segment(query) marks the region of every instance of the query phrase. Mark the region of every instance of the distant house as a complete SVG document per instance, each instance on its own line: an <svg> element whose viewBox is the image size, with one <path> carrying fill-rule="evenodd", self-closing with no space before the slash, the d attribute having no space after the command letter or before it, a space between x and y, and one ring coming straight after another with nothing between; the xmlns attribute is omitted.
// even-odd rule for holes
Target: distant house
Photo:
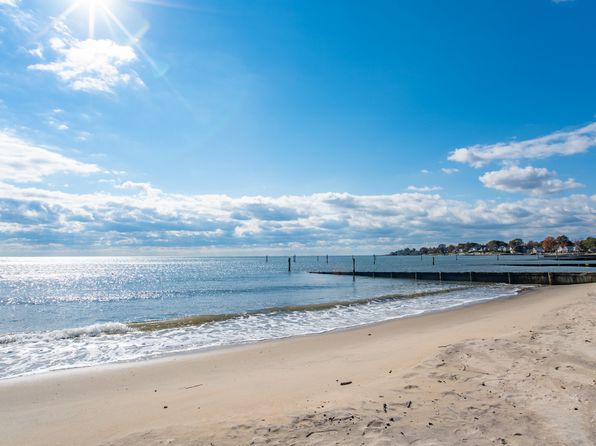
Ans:
<svg viewBox="0 0 596 446"><path fill-rule="evenodd" d="M510 247L508 248L510 253L513 254L517 254L524 253L526 252L526 248L523 246L513 246L515 247Z"/></svg>
<svg viewBox="0 0 596 446"><path fill-rule="evenodd" d="M575 252L575 247L573 246L560 246L557 250L556 252L559 253L571 253Z"/></svg>
<svg viewBox="0 0 596 446"><path fill-rule="evenodd" d="M532 254L544 254L545 252L545 250L541 247L534 247L532 250Z"/></svg>

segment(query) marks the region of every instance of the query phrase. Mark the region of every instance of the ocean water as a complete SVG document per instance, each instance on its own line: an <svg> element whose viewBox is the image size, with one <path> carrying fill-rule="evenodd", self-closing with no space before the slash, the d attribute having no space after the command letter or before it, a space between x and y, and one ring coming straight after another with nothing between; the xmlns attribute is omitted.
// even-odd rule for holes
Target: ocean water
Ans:
<svg viewBox="0 0 596 446"><path fill-rule="evenodd" d="M351 257L297 257L288 274L288 257L270 257L267 263L264 257L194 258L170 257L94 257L0 258L0 379L61 369L151 358L170 354L342 329L513 295L520 290L519 286L470 284L358 277L310 274L309 271L350 271L352 266ZM431 257L384 257L356 256L357 269L372 271L475 271L516 270L510 266L502 266L492 257L437 257L433 266ZM515 258L519 262L533 259Z"/></svg>

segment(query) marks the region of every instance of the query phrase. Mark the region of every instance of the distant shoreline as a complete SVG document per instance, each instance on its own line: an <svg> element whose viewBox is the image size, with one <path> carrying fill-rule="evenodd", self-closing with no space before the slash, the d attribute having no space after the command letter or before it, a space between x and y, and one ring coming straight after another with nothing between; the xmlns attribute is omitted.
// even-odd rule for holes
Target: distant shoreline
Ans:
<svg viewBox="0 0 596 446"><path fill-rule="evenodd" d="M454 253L422 254L418 253L414 254L407 254L401 253L395 254L391 253L383 254L383 256L397 257L401 256L406 257L412 257L421 256L425 257L456 256L463 257L468 256L472 257L479 256L492 256L496 257L507 256L537 256L537 258L551 260L549 259L566 260L581 260L585 259L590 260L596 260L596 253L566 254L547 253L545 254L519 253L513 253L505 252L501 253L493 252L479 252L477 253Z"/></svg>

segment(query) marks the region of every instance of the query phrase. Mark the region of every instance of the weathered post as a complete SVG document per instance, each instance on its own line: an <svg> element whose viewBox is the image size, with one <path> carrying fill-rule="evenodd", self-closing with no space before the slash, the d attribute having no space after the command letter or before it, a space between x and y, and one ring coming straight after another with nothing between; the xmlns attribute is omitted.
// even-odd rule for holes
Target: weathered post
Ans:
<svg viewBox="0 0 596 446"><path fill-rule="evenodd" d="M296 255L294 255L293 258L294 263L296 263Z"/></svg>
<svg viewBox="0 0 596 446"><path fill-rule="evenodd" d="M266 259L266 263L268 263L268 257L267 255L265 261Z"/></svg>
<svg viewBox="0 0 596 446"><path fill-rule="evenodd" d="M376 256L377 255L373 254L373 264L376 264Z"/></svg>
<svg viewBox="0 0 596 446"><path fill-rule="evenodd" d="M435 263L435 258L433 255L432 260L432 264L434 267Z"/></svg>
<svg viewBox="0 0 596 446"><path fill-rule="evenodd" d="M330 256L326 255L326 262L328 265L329 261L329 257Z"/></svg>
<svg viewBox="0 0 596 446"><path fill-rule="evenodd" d="M291 259L292 258L288 257L288 272L291 272Z"/></svg>
<svg viewBox="0 0 596 446"><path fill-rule="evenodd" d="M355 258L356 257L352 256L353 270L352 269L353 274L353 278L355 278L356 268L355 266L356 262Z"/></svg>

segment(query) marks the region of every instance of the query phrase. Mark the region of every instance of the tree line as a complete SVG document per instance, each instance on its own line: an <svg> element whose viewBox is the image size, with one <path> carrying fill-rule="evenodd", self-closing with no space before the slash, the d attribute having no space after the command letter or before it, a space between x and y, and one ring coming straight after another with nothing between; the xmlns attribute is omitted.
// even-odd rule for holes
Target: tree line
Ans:
<svg viewBox="0 0 596 446"><path fill-rule="evenodd" d="M571 241L566 235L560 235L556 237L548 236L543 241L536 241L530 240L525 242L520 238L516 238L507 242L499 240L491 240L484 244L473 242L468 242L456 244L440 244L433 247L407 248L391 252L389 255L426 255L430 254L441 255L464 253L533 253L540 252L551 253L556 252L562 248L571 248L576 252L596 252L596 238L592 237L588 237L582 240Z"/></svg>

